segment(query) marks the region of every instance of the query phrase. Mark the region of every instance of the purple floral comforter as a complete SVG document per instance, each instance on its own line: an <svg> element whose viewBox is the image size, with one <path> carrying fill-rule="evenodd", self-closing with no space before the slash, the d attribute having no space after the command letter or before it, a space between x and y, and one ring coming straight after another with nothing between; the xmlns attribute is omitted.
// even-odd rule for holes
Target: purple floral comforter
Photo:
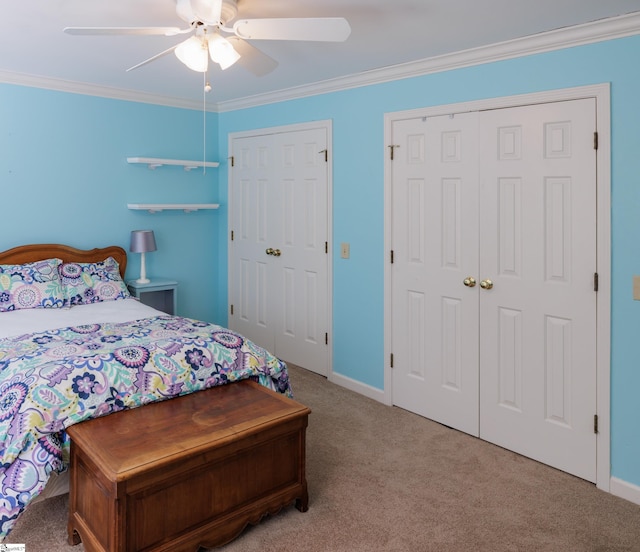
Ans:
<svg viewBox="0 0 640 552"><path fill-rule="evenodd" d="M225 328L204 322L173 316L159 316L125 323L84 325L7 338L0 341L0 541L8 534L22 511L43 489L51 473L67 469L69 441L64 429L75 423L114 412L248 378L281 393L291 394L287 371L284 363L250 341Z"/></svg>

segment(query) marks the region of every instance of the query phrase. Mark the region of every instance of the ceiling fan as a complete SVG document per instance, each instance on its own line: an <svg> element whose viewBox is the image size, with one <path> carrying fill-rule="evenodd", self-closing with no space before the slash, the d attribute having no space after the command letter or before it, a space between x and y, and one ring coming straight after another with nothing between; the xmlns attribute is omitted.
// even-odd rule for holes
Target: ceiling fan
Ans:
<svg viewBox="0 0 640 552"><path fill-rule="evenodd" d="M338 17L316 18L273 18L239 19L229 26L238 15L237 0L176 0L176 15L190 26L183 29L176 27L66 27L63 32L73 35L161 35L170 36L190 34L189 38L131 67L127 71L136 69L172 52L190 69L203 73L207 71L209 58L220 65L223 70L237 62L247 70L258 76L264 75L274 70L279 63L248 42L254 40L285 40L338 42L346 40L350 34L351 29L346 19Z"/></svg>

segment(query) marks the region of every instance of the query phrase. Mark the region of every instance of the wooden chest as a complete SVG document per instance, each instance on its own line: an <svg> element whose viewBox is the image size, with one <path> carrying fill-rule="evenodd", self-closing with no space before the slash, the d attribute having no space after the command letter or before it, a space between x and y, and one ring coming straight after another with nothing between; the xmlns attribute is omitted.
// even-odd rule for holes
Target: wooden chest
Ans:
<svg viewBox="0 0 640 552"><path fill-rule="evenodd" d="M305 437L309 408L251 381L242 381L80 423L67 429L71 439L71 475L68 535L70 545L83 542L86 551L132 552L139 551L195 552L199 546L214 547L232 540L250 523L255 524L267 513L273 514L294 501L300 511L307 511L308 497L305 470Z"/></svg>

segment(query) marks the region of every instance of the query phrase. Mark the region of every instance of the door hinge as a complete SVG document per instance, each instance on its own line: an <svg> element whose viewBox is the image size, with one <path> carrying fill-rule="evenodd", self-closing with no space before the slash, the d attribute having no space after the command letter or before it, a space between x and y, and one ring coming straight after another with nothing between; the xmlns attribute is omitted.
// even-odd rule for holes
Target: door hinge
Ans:
<svg viewBox="0 0 640 552"><path fill-rule="evenodd" d="M598 416L596 413L594 416L594 433L597 434L598 432Z"/></svg>
<svg viewBox="0 0 640 552"><path fill-rule="evenodd" d="M234 156L230 156L228 159L230 160L231 167L234 167Z"/></svg>
<svg viewBox="0 0 640 552"><path fill-rule="evenodd" d="M328 254L328 242L325 241L325 254Z"/></svg>
<svg viewBox="0 0 640 552"><path fill-rule="evenodd" d="M393 264L394 262L394 252L392 249L390 252L390 263Z"/></svg>
<svg viewBox="0 0 640 552"><path fill-rule="evenodd" d="M392 352L390 355L390 368L393 368L394 366L394 356Z"/></svg>
<svg viewBox="0 0 640 552"><path fill-rule="evenodd" d="M594 150L598 150L598 131L594 132Z"/></svg>
<svg viewBox="0 0 640 552"><path fill-rule="evenodd" d="M322 150L318 153L324 153L324 157L325 163L328 162L328 149L323 149L325 150Z"/></svg>
<svg viewBox="0 0 640 552"><path fill-rule="evenodd" d="M234 241L234 232L232 229L231 232L230 237L231 241Z"/></svg>
<svg viewBox="0 0 640 552"><path fill-rule="evenodd" d="M328 345L328 333L325 333L325 345Z"/></svg>
<svg viewBox="0 0 640 552"><path fill-rule="evenodd" d="M594 275L594 292L598 292L599 288L599 276L597 272L595 272Z"/></svg>
<svg viewBox="0 0 640 552"><path fill-rule="evenodd" d="M394 159L394 152L395 148L399 148L401 146L399 145L389 145L390 153L390 160L393 161Z"/></svg>
<svg viewBox="0 0 640 552"><path fill-rule="evenodd" d="M234 307L232 303L230 306L230 315L232 315L233 317L234 311Z"/></svg>

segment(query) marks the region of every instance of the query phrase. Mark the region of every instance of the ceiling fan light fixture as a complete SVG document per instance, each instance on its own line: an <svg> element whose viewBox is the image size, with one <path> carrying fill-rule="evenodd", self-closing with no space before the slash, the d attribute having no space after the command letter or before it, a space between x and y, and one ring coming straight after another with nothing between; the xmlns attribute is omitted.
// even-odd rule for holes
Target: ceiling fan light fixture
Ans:
<svg viewBox="0 0 640 552"><path fill-rule="evenodd" d="M214 34L209 38L208 43L209 53L212 60L220 65L221 69L225 70L239 60L241 56L233 47L233 45L225 38L218 34Z"/></svg>
<svg viewBox="0 0 640 552"><path fill-rule="evenodd" d="M208 59L207 44L206 40L198 36L193 36L179 44L175 49L175 54L178 59L190 69L199 72L206 72L208 65Z"/></svg>

